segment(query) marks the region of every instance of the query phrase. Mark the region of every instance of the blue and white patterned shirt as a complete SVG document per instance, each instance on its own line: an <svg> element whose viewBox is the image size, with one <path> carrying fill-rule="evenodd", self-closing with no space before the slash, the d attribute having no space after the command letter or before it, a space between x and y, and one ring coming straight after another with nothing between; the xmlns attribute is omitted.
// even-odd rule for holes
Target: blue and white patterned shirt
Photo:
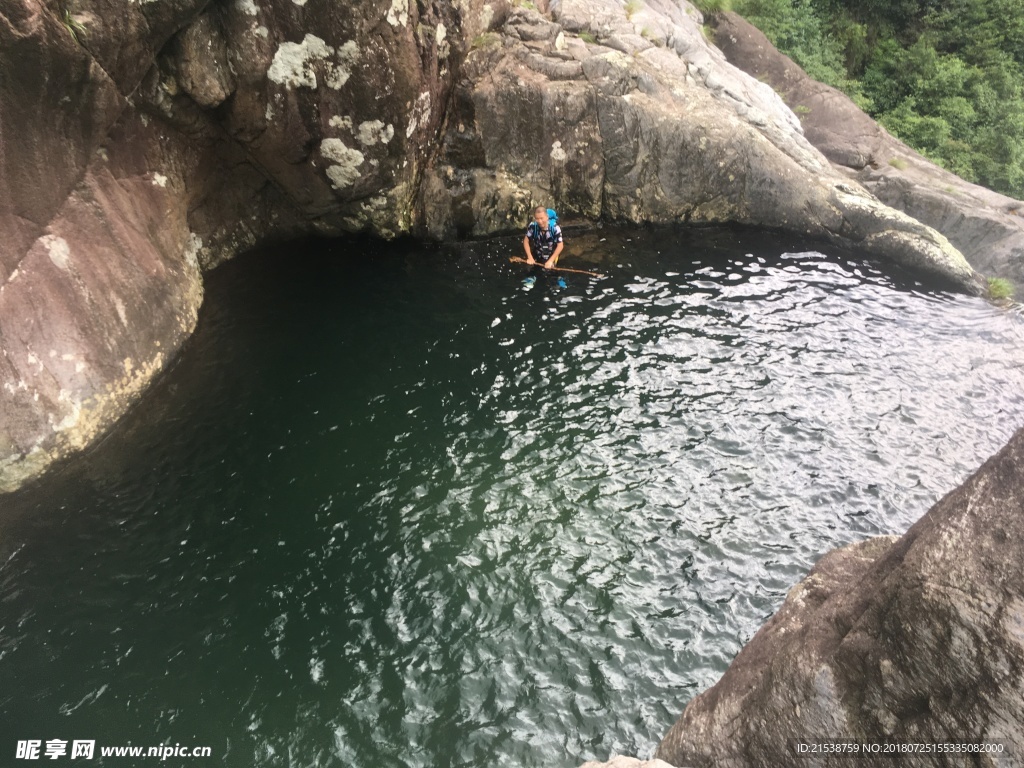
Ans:
<svg viewBox="0 0 1024 768"><path fill-rule="evenodd" d="M546 230L542 230L536 222L531 222L527 229L526 236L529 240L532 253L535 259L540 258L546 259L551 256L557 243L563 242L562 232L558 224L550 224Z"/></svg>

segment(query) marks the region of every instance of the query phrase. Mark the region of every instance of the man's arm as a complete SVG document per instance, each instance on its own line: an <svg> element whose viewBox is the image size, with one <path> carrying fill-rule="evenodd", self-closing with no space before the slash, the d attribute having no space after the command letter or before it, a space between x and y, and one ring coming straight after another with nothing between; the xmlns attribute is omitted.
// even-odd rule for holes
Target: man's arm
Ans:
<svg viewBox="0 0 1024 768"><path fill-rule="evenodd" d="M550 268L554 266L557 262L557 260L564 246L564 242L559 241L556 246L554 251L551 256L544 264L544 268Z"/></svg>
<svg viewBox="0 0 1024 768"><path fill-rule="evenodd" d="M526 256L526 260L528 264L536 264L530 248L529 240L529 236L524 236L524 240L523 243Z"/></svg>

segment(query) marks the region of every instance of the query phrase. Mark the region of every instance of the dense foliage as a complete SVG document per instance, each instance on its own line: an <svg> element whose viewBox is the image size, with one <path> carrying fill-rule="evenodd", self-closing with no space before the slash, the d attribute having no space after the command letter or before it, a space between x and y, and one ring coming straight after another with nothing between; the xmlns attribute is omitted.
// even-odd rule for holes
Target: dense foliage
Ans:
<svg viewBox="0 0 1024 768"><path fill-rule="evenodd" d="M842 89L892 133L934 161L967 179L1018 198L1024 198L1024 0L744 0L734 0L733 7L764 32L814 78Z"/></svg>

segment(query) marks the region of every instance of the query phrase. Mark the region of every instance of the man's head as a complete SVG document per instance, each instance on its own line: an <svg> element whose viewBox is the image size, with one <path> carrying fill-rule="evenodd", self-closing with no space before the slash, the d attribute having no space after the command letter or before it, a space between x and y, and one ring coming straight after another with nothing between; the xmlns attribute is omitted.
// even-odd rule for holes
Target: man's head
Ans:
<svg viewBox="0 0 1024 768"><path fill-rule="evenodd" d="M534 211L534 219L542 229L546 229L548 226L548 218L547 209L542 206L537 206Z"/></svg>

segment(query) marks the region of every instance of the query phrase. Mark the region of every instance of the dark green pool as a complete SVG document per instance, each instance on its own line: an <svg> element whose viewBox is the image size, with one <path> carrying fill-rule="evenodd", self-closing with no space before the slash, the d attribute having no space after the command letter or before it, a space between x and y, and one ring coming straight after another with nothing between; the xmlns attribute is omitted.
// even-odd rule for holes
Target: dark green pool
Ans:
<svg viewBox="0 0 1024 768"><path fill-rule="evenodd" d="M0 764L13 764L18 739L95 739L98 757L81 765L377 766L571 766L616 752L647 756L692 695L710 685L816 558L833 546L904 529L999 447L1024 420L1024 323L1019 315L967 297L943 293L844 254L825 255L760 232L602 231L576 235L574 264L608 273L604 281L570 276L565 290L546 279L523 291L523 270L504 261L515 241L477 243L451 253L367 244L298 244L239 259L211 274L199 329L177 364L104 444L39 485L0 501ZM213 758L186 760L99 758L101 745L210 745Z"/></svg>

